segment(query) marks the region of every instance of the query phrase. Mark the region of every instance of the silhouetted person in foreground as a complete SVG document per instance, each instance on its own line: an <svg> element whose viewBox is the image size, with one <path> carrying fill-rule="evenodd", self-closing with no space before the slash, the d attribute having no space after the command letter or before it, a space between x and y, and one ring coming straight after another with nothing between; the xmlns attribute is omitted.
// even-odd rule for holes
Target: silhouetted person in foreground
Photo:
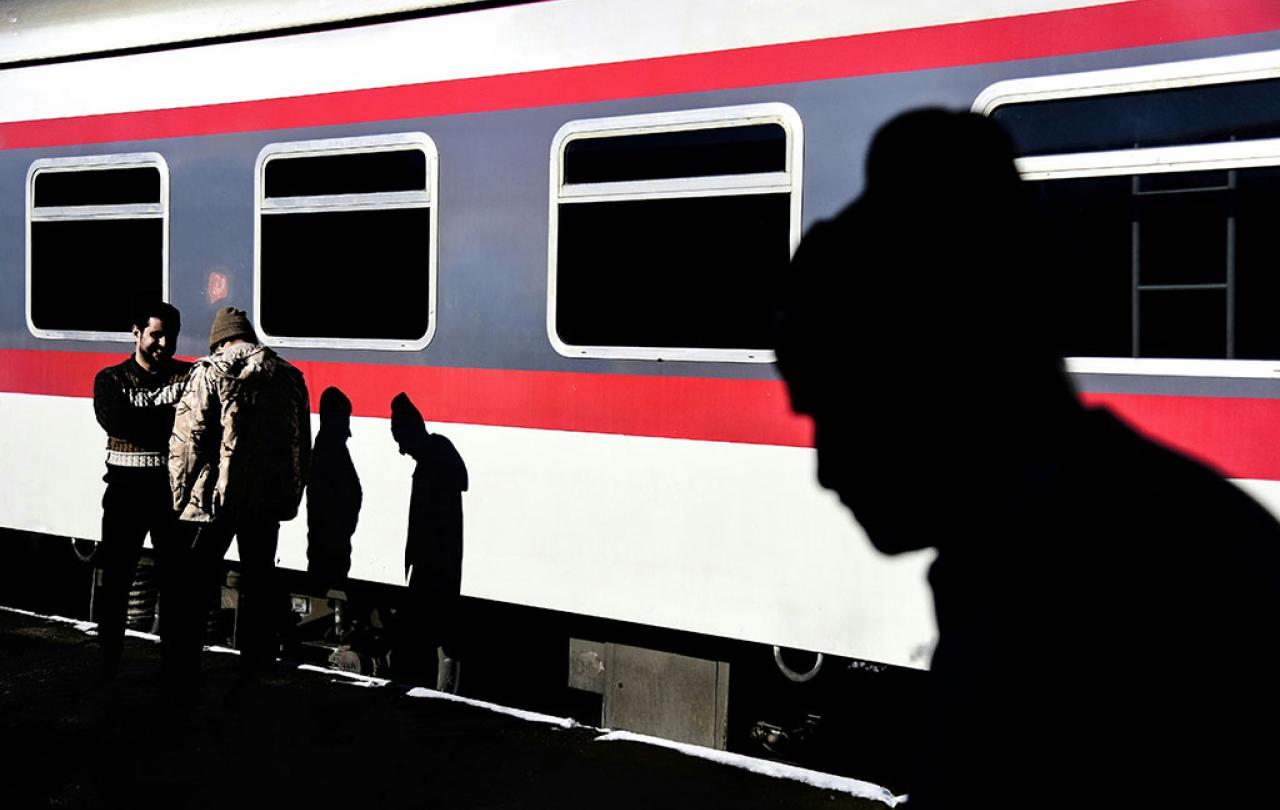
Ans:
<svg viewBox="0 0 1280 810"><path fill-rule="evenodd" d="M421 413L404 393L399 393L391 402L391 430L402 454L410 455L415 461L405 554L405 569L408 582L408 603L398 623L399 630L394 665L401 675L420 680L434 671L437 690L456 692L460 667L457 650L461 628L460 601L463 549L462 493L469 487L466 466L452 443L444 435L428 433Z"/></svg>
<svg viewBox="0 0 1280 810"><path fill-rule="evenodd" d="M970 114L929 110L905 114L884 126L869 148L865 193L838 216L811 228L794 258L790 296L779 318L778 359L796 410L814 417L819 482L838 493L878 549L889 554L935 546L938 553L930 575L940 636L931 669L930 721L922 739L921 767L911 791L912 807L1179 806L1221 802L1243 807L1273 796L1274 729L1278 727L1275 630L1280 626L1280 527L1268 512L1216 473L1135 433L1104 410L1082 407L1040 327L1035 277L1051 252L1040 241L1007 137L992 121Z"/></svg>
<svg viewBox="0 0 1280 810"><path fill-rule="evenodd" d="M320 425L315 439L307 488L308 558L308 572L317 586L324 590L342 590L345 586L351 563L352 546L351 541L357 526L362 500L362 488L346 442L350 436L351 401L338 389L330 386L321 394L319 406Z"/></svg>

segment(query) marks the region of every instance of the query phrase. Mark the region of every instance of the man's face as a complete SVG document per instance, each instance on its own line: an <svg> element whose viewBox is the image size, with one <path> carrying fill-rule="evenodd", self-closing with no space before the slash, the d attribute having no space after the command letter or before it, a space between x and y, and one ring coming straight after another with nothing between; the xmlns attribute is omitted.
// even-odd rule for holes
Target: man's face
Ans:
<svg viewBox="0 0 1280 810"><path fill-rule="evenodd" d="M173 357L178 335L178 329L170 330L164 321L151 316L145 329L139 330L137 326L133 327L132 332L135 338L136 359L144 368L153 369L159 367Z"/></svg>

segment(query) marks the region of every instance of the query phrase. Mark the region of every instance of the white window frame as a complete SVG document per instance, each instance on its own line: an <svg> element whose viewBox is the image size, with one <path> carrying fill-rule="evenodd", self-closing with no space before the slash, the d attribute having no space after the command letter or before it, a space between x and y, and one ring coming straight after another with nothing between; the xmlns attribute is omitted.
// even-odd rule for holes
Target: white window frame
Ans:
<svg viewBox="0 0 1280 810"><path fill-rule="evenodd" d="M168 301L170 289L169 254L169 174L167 163L160 153L144 152L40 159L33 162L27 171L25 209L25 317L28 331L36 337L44 339L130 342L134 339L129 330L111 331L42 329L36 326L33 316L32 285L33 276L32 251L32 223L39 221L77 221L100 220L161 219L161 292L163 300ZM159 171L160 186L159 203L82 206L35 206L34 187L36 178L42 174L153 167ZM127 321L128 313L120 313L122 323Z"/></svg>
<svg viewBox="0 0 1280 810"><path fill-rule="evenodd" d="M255 170L253 267L253 299L254 315L263 343L283 347L419 351L431 343L437 328L436 316L439 212L438 197L438 151L432 138L424 132L415 131L369 136L272 143L263 147L257 158ZM414 340L355 338L280 336L270 334L263 326L261 306L261 218L277 213L305 213L403 209L405 208L430 208L431 212L427 246L428 299L424 302L428 316L426 333ZM425 191L361 193L265 199L265 169L270 160L281 158L320 157L402 150L406 147L419 148L426 157L427 182Z"/></svg>
<svg viewBox="0 0 1280 810"><path fill-rule="evenodd" d="M971 110L989 116L1002 106L1043 101L1280 78L1280 50L1109 70L1009 80L992 84L978 96ZM1049 155L1020 158L1014 161L1023 178L1029 181L1106 176L1239 169L1280 165L1280 139L1267 139ZM1072 373L1235 378L1280 378L1280 359L1271 360L1096 357L1067 357L1066 366Z"/></svg>
<svg viewBox="0 0 1280 810"><path fill-rule="evenodd" d="M990 116L998 107L1032 102L1139 92L1218 84L1228 84L1276 78L1280 78L1280 49L1254 53L1086 72L1014 79L994 83L980 93L971 107L972 111Z"/></svg>
<svg viewBox="0 0 1280 810"><path fill-rule="evenodd" d="M803 127L799 114L789 105L782 103L756 104L570 121L560 128L552 142L550 154L547 333L553 348L564 357L622 359L773 363L776 355L770 350L628 346L573 345L562 340L556 330L557 299L558 213L560 204L728 196L790 192L789 230L790 250L793 255L801 235L803 156ZM786 160L784 171L741 175L716 175L584 184L566 184L564 180L564 155L568 144L579 139L759 125L779 124L787 135Z"/></svg>

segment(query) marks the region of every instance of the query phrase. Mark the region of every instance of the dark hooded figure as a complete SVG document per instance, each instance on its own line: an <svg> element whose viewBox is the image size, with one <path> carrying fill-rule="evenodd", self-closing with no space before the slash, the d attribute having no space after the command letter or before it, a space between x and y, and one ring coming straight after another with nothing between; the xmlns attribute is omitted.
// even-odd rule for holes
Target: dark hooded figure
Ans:
<svg viewBox="0 0 1280 810"><path fill-rule="evenodd" d="M940 636L931 667L929 721L921 736L921 767L910 790L912 807L1167 807L1216 802L1252 807L1273 796L1271 735L1279 720L1274 633L1280 622L1280 527L1266 510L1210 469L1146 439L1105 411L1080 404L1040 324L1037 275L1054 254L1038 237L1032 204L1013 164L1012 147L996 123L976 115L925 109L895 118L876 134L867 157L865 193L839 215L810 229L794 258L787 302L779 318L778 359L796 410L813 416L820 483L837 492L879 550L891 554L930 546L938 550L930 575Z"/></svg>
<svg viewBox="0 0 1280 810"><path fill-rule="evenodd" d="M350 433L351 402L338 388L330 387L322 392L319 405L320 425L313 447L309 481L307 487L308 571L319 588L343 590L350 568L352 548L351 541L357 526L362 500L361 485L347 445Z"/></svg>
<svg viewBox="0 0 1280 810"><path fill-rule="evenodd" d="M415 461L405 554L405 568L409 591L407 614L400 623L404 632L396 654L401 673L421 680L435 669L437 688L447 691L457 691L457 636L460 622L459 609L463 551L463 523L462 494L469 487L466 466L452 443L444 435L428 433L422 415L407 396L401 392L391 402L391 430L401 453L411 456Z"/></svg>

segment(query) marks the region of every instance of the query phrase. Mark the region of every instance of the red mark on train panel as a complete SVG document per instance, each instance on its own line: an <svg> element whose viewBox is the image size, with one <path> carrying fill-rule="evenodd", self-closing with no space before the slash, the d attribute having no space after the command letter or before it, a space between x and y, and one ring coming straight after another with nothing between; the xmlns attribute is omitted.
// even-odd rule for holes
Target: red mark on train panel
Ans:
<svg viewBox="0 0 1280 810"><path fill-rule="evenodd" d="M211 303L215 303L228 297L229 291L229 283L228 276L223 273L214 271L209 274L207 284L207 300Z"/></svg>
<svg viewBox="0 0 1280 810"><path fill-rule="evenodd" d="M0 148L20 148L265 130L524 108L791 83L1007 61L1173 43L1280 29L1280 4L1272 0L1135 0L1129 2L995 19L732 50L393 87L171 109L0 124Z"/></svg>

